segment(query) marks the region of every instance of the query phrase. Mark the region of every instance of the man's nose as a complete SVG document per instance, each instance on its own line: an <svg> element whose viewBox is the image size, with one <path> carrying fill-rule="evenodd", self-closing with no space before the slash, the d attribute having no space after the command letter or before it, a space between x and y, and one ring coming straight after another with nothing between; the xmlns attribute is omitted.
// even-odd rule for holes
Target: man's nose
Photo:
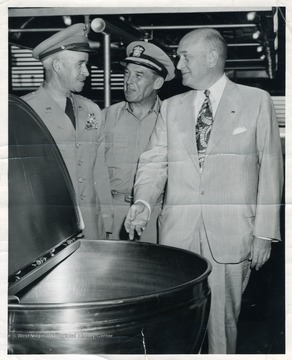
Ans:
<svg viewBox="0 0 292 360"><path fill-rule="evenodd" d="M184 66L184 62L182 57L181 57L178 62L176 67L177 67L178 70L181 70Z"/></svg>
<svg viewBox="0 0 292 360"><path fill-rule="evenodd" d="M133 82L133 76L128 74L126 78L125 79L126 83L128 84Z"/></svg>
<svg viewBox="0 0 292 360"><path fill-rule="evenodd" d="M82 70L82 74L84 74L87 78L89 76L89 72L87 66L85 65Z"/></svg>

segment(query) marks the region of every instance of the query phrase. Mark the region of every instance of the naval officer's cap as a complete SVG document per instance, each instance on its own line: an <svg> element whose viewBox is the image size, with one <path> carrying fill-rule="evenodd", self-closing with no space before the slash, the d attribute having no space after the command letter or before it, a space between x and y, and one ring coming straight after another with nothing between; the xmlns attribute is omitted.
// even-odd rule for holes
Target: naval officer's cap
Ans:
<svg viewBox="0 0 292 360"><path fill-rule="evenodd" d="M78 23L73 25L58 32L53 35L36 46L33 50L32 56L37 60L41 60L48 56L53 54L64 50L68 50L82 52L88 52L92 51L89 46L88 37L87 39L88 28L84 23Z"/></svg>
<svg viewBox="0 0 292 360"><path fill-rule="evenodd" d="M133 63L141 66L149 68L154 71L165 79L165 81L171 81L175 76L175 68L173 63L169 56L161 49L157 46L151 43L142 41L134 41L127 46L126 52L127 56L121 63L124 66L129 63Z"/></svg>

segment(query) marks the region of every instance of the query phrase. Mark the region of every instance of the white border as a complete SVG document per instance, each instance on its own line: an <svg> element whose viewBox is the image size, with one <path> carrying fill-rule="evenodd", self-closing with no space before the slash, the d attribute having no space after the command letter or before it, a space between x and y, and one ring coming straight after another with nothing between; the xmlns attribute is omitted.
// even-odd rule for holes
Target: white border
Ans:
<svg viewBox="0 0 292 360"><path fill-rule="evenodd" d="M140 7L141 0L109 0L105 1L97 0L47 0L43 2L39 0L10 0L6 1L0 0L0 32L1 36L0 47L1 60L0 65L0 110L0 195L0 286L0 359L21 359L34 360L44 359L97 360L101 359L118 360L161 360L187 360L194 359L198 356L202 359L207 358L221 359L227 355L97 355L7 355L7 297L6 293L7 271L7 237L8 231L7 202L7 139L8 79L8 7L100 7L101 13L116 13L127 12L134 7L144 12L145 8ZM291 14L292 4L287 0L279 1L257 0L182 0L178 1L164 0L159 0L159 9L157 5L157 0L146 0L142 3L147 6L147 13L152 7L154 12L160 9L171 7L174 12L187 11L196 7L208 11L210 7L217 7L223 10L236 11L240 8L248 9L273 6L285 6L287 22L286 33L287 56L286 63L286 97L287 101L286 118L286 236L285 244L286 248L286 322L287 326L286 339L286 355L229 355L227 359L257 359L261 358L270 359L287 359L291 358L291 313L291 292L290 287L292 274L290 241L291 237L291 220L292 212L290 208L292 187L292 163L291 155L292 151L291 132L291 93L292 85L291 74L291 36L292 32L291 21Z"/></svg>

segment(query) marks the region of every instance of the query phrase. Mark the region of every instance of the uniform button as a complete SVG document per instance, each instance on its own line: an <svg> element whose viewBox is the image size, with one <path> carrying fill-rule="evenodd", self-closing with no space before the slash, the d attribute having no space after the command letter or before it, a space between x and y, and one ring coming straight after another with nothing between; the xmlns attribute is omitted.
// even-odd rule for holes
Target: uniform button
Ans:
<svg viewBox="0 0 292 360"><path fill-rule="evenodd" d="M76 148L79 149L81 145L79 144L81 143L76 143Z"/></svg>
<svg viewBox="0 0 292 360"><path fill-rule="evenodd" d="M87 197L85 195L81 194L80 198L82 199L80 200L83 200Z"/></svg>
<svg viewBox="0 0 292 360"><path fill-rule="evenodd" d="M201 195L204 195L205 191L202 190L201 193Z"/></svg>
<svg viewBox="0 0 292 360"><path fill-rule="evenodd" d="M82 183L83 181L83 179L81 177L78 179L79 183Z"/></svg>
<svg viewBox="0 0 292 360"><path fill-rule="evenodd" d="M83 162L84 161L80 160L78 162L78 166L82 166Z"/></svg>

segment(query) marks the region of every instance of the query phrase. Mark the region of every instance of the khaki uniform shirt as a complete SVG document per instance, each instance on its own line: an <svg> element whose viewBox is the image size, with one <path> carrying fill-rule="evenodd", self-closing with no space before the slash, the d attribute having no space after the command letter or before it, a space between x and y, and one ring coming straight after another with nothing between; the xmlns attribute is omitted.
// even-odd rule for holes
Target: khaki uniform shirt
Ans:
<svg viewBox="0 0 292 360"><path fill-rule="evenodd" d="M104 149L104 123L102 122L100 109L94 102L79 95L71 94L73 102L76 121L76 131L69 118L56 102L51 98L45 89L42 86L34 92L24 96L23 99L33 108L43 121L52 135L61 153L73 183L77 201L81 211L85 226L84 233L88 239L98 239L105 238L105 232L111 232L113 223L112 202L109 183L108 170L105 162Z"/></svg>
<svg viewBox="0 0 292 360"><path fill-rule="evenodd" d="M161 105L161 101L158 97L153 107L143 119L137 118L132 111L129 103L125 102L121 102L113 105L103 110L102 115L105 120L105 136L106 158L109 170L111 189L124 194L128 194L132 193L138 161L140 156L145 149L157 120Z"/></svg>

